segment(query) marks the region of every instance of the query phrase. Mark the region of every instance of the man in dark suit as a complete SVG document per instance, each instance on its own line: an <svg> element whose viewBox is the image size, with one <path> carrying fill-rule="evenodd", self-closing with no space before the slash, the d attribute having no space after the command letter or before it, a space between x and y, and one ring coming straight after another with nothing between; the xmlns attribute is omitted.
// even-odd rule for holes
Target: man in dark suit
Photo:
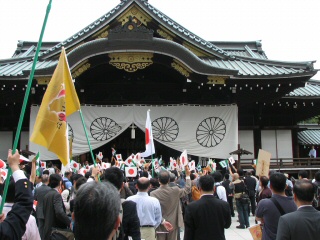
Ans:
<svg viewBox="0 0 320 240"><path fill-rule="evenodd" d="M314 189L312 183L307 180L300 180L296 181L293 189L294 195L294 200L299 210L289 213L280 217L278 225L277 240L302 240L300 239L316 240L320 238L320 212L312 207L312 202L314 195Z"/></svg>
<svg viewBox="0 0 320 240"><path fill-rule="evenodd" d="M124 201L124 199L122 199L123 216L122 221L119 239L122 239L122 236L124 236L124 240L127 240L129 236L131 236L133 240L139 240L141 239L140 228L140 223L136 207L136 203L132 201ZM120 192L124 185L124 177L122 172L119 168L115 167L107 168L104 174L104 179L114 185L118 190Z"/></svg>
<svg viewBox="0 0 320 240"><path fill-rule="evenodd" d="M33 203L31 187L31 184L28 180L23 172L19 169L20 157L19 153L17 150L13 156L11 150L9 150L8 155L7 162L13 173L12 175L15 182L15 203L11 209L6 216L4 214L0 214L0 240L20 240L24 233L26 229L26 224L32 211Z"/></svg>
<svg viewBox="0 0 320 240"><path fill-rule="evenodd" d="M52 227L65 229L70 226L71 221L67 215L65 209L62 198L59 192L62 184L62 177L58 174L51 174L49 180L49 186L52 189L45 195L43 204L44 222L44 228L43 232L44 240L49 240L52 229Z"/></svg>
<svg viewBox="0 0 320 240"><path fill-rule="evenodd" d="M213 196L214 190L214 179L210 176L206 175L199 178L199 185L201 196L199 200L191 203L187 206L185 216L185 227L184 240L205 240L210 239L221 240L225 240L224 229L230 228L231 222L231 214L229 204L226 202L216 198Z"/></svg>
<svg viewBox="0 0 320 240"><path fill-rule="evenodd" d="M43 174L41 178L42 180L42 185L39 187L35 189L34 198L37 202L36 211L36 215L38 223L39 234L42 240L43 238L44 219L43 206L44 199L45 195L52 189L48 186L47 186L49 182L49 175L47 174Z"/></svg>
<svg viewBox="0 0 320 240"><path fill-rule="evenodd" d="M253 177L252 176L252 172L250 171L249 170L246 174L246 178L244 180L245 183L247 188L249 197L250 199L251 210L253 217L255 214L256 207L256 203L255 199L256 197L256 193L255 191L257 183L257 179ZM251 212L249 211L248 211L249 213Z"/></svg>

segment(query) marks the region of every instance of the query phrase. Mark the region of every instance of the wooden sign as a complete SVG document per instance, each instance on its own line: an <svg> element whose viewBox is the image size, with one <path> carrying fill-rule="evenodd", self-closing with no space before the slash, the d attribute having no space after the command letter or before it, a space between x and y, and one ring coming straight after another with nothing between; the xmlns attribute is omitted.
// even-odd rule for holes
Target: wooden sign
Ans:
<svg viewBox="0 0 320 240"><path fill-rule="evenodd" d="M256 175L259 176L266 176L268 177L270 165L271 153L268 152L264 150L260 149L259 150L258 159L256 167Z"/></svg>
<svg viewBox="0 0 320 240"><path fill-rule="evenodd" d="M249 227L249 230L254 240L261 240L262 238L262 230L260 224L257 224L251 227Z"/></svg>

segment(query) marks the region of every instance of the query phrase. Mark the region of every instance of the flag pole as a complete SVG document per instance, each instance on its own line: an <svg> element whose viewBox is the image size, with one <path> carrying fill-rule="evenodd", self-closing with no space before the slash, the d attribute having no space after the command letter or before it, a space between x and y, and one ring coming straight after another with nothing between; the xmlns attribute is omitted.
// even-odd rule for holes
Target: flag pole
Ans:
<svg viewBox="0 0 320 240"><path fill-rule="evenodd" d="M79 111L82 123L86 137L87 141L90 151L91 155L94 165L95 168L96 166L96 161L94 157L94 156L90 142L87 131L84 120L81 108Z"/></svg>
<svg viewBox="0 0 320 240"><path fill-rule="evenodd" d="M18 142L21 131L23 120L25 113L26 107L28 100L32 84L32 82L34 75L36 64L38 60L38 57L42 43L42 41L46 25L50 11L51 7L52 0L49 0L49 2L47 6L45 18L42 27L36 51L33 61L33 63L29 78L28 83L26 90L20 115L16 133L12 150L13 153L15 153L18 145ZM0 213L2 213L6 198L11 174L12 176L12 171L10 167L9 166L5 185L1 203L0 208Z"/></svg>

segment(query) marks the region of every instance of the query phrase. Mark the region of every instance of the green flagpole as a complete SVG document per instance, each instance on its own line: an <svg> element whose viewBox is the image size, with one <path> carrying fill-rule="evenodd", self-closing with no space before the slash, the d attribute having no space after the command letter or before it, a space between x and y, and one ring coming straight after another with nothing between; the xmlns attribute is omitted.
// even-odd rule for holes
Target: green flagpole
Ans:
<svg viewBox="0 0 320 240"><path fill-rule="evenodd" d="M36 64L38 60L38 56L41 48L44 32L48 18L50 12L52 0L49 0L47 7L46 13L41 32L38 43L35 55L33 61L32 70L31 70L24 98L23 104L22 106L16 133L12 150L13 155L15 153L17 148L20 134L27 104L30 92L34 75ZM10 167L9 166L5 185L4 190L0 207L0 213L2 213L6 198L11 174L12 176L12 171Z"/></svg>
<svg viewBox="0 0 320 240"><path fill-rule="evenodd" d="M95 168L96 166L96 161L94 157L94 156L90 142L87 131L84 120L81 108L79 111L82 123L86 137L87 141L90 151L91 155L94 165Z"/></svg>

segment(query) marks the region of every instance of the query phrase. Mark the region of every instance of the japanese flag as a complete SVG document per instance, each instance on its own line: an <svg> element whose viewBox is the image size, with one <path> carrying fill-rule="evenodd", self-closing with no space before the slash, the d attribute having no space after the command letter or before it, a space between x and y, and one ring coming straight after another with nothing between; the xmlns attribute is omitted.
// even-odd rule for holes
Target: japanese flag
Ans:
<svg viewBox="0 0 320 240"><path fill-rule="evenodd" d="M40 161L40 164L41 168L46 168L46 162L42 161Z"/></svg>
<svg viewBox="0 0 320 240"><path fill-rule="evenodd" d="M27 162L30 162L30 160L22 155L20 155L20 163L25 162L23 161Z"/></svg>
<svg viewBox="0 0 320 240"><path fill-rule="evenodd" d="M193 159L191 162L190 161L188 165L191 172L193 169L195 172L195 162Z"/></svg>
<svg viewBox="0 0 320 240"><path fill-rule="evenodd" d="M135 165L131 156L129 157L125 160L125 164L130 167Z"/></svg>
<svg viewBox="0 0 320 240"><path fill-rule="evenodd" d="M184 166L188 165L187 150L184 150L181 155L180 158L180 162L182 166Z"/></svg>
<svg viewBox="0 0 320 240"><path fill-rule="evenodd" d="M126 177L136 177L137 175L137 167L126 167L125 169L125 173Z"/></svg>
<svg viewBox="0 0 320 240"><path fill-rule="evenodd" d="M0 167L1 169L5 169L6 167L6 163L2 160L0 158Z"/></svg>
<svg viewBox="0 0 320 240"><path fill-rule="evenodd" d="M116 154L116 160L118 161L122 160L122 155L120 154Z"/></svg>
<svg viewBox="0 0 320 240"><path fill-rule="evenodd" d="M73 170L74 169L79 170L80 168L80 164L72 160L70 166Z"/></svg>
<svg viewBox="0 0 320 240"><path fill-rule="evenodd" d="M8 169L0 169L0 172L1 176L3 179L4 181L7 177L7 173Z"/></svg>
<svg viewBox="0 0 320 240"><path fill-rule="evenodd" d="M79 171L79 174L83 175L84 177L85 175L86 174L88 170L83 168L82 167Z"/></svg>
<svg viewBox="0 0 320 240"><path fill-rule="evenodd" d="M141 157L147 157L155 153L154 141L153 140L152 128L150 114L150 108L147 112L146 126L145 135L146 148L145 152L141 153Z"/></svg>
<svg viewBox="0 0 320 240"><path fill-rule="evenodd" d="M110 163L102 162L101 165L101 169L106 169L111 167L111 164Z"/></svg>
<svg viewBox="0 0 320 240"><path fill-rule="evenodd" d="M100 160L104 159L103 158L103 156L102 152L100 152L95 156Z"/></svg>

